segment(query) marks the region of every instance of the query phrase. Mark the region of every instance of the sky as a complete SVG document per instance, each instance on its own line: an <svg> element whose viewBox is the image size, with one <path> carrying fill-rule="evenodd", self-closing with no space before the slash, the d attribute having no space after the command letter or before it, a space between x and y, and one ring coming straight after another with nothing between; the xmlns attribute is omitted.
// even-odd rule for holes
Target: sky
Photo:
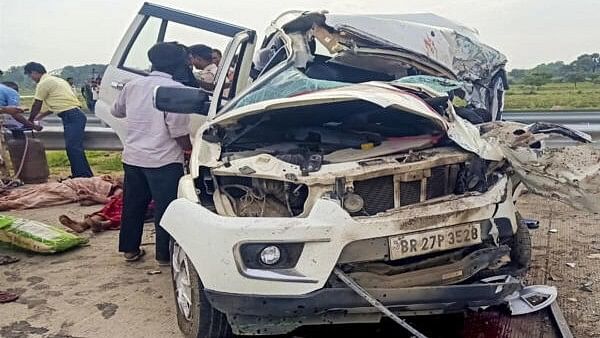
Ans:
<svg viewBox="0 0 600 338"><path fill-rule="evenodd" d="M506 54L509 60L508 68L529 68L541 63L561 60L570 62L582 53L600 52L600 34L598 30L598 14L600 10L600 0L452 0L370 0L215 0L211 1L191 0L153 0L152 2L257 30L260 34L270 21L282 12L290 9L313 10L325 9L332 13L434 13L478 29L482 41ZM0 0L0 70L15 65L21 65L34 60L43 64L50 70L60 68L66 65L79 65L93 63L108 63L118 43L142 4L144 0Z"/></svg>

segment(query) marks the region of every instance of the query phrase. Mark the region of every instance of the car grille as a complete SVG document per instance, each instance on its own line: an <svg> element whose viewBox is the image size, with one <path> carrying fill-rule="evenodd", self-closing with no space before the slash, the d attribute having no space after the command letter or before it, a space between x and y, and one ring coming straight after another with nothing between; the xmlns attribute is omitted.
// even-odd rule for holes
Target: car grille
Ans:
<svg viewBox="0 0 600 338"><path fill-rule="evenodd" d="M363 198L365 203L364 210L368 215L372 215L382 211L388 210L394 208L394 185L393 176L385 176L372 179L354 182L354 192Z"/></svg>
<svg viewBox="0 0 600 338"><path fill-rule="evenodd" d="M355 216L366 215L372 215L398 207L414 204L427 200L448 195L454 192L456 179L460 164L447 165L431 168L428 178L408 181L404 181L400 178L396 179L396 183L393 175L386 176L354 182L354 192L363 198L364 202L364 207L362 211L355 214Z"/></svg>
<svg viewBox="0 0 600 338"><path fill-rule="evenodd" d="M400 183L400 206L408 205L413 204L420 202L421 190L421 180L417 180L419 181L403 182Z"/></svg>

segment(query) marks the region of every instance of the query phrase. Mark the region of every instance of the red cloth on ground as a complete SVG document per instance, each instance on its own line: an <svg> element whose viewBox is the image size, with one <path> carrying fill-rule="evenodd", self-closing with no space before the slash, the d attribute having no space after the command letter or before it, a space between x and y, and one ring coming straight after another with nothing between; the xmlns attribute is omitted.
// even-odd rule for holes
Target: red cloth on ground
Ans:
<svg viewBox="0 0 600 338"><path fill-rule="evenodd" d="M94 214L101 216L110 221L110 225L104 228L107 230L119 230L121 223L121 218L123 207L123 194L117 194L119 195L112 196L102 209ZM154 201L151 201L148 207L147 216L153 214L154 206Z"/></svg>

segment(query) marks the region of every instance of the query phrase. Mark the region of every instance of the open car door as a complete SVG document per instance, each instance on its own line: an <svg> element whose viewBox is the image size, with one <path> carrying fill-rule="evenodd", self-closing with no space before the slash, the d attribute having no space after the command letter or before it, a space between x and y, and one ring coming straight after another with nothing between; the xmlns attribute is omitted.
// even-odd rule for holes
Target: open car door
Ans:
<svg viewBox="0 0 600 338"><path fill-rule="evenodd" d="M219 66L219 72L215 80L215 88L222 88L218 84L219 79L225 80L226 76L220 76L221 72L226 74L241 63L235 61L246 58L247 54L252 55L255 41L255 32L241 27L204 17L152 4L145 3L126 32L103 76L98 102L96 104L95 114L112 128L124 142L126 134L126 119L118 119L112 116L110 112L113 103L126 83L138 77L147 76L150 72L151 65L146 53L155 43L174 41L187 45L198 44L205 44L215 48L222 48L227 45L223 55L228 56L232 53L244 53L236 58L231 57L224 57ZM203 116L193 117L193 129L200 124ZM235 84L243 85L245 81L236 81ZM237 35L244 35L245 39L236 38ZM230 95L234 94L237 90L233 90ZM236 75L241 72L237 70ZM241 90L238 85L236 89Z"/></svg>

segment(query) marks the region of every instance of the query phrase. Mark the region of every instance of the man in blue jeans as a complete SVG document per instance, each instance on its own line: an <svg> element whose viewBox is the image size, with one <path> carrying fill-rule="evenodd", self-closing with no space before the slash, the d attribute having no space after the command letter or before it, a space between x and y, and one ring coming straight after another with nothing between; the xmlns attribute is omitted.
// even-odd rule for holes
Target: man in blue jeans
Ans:
<svg viewBox="0 0 600 338"><path fill-rule="evenodd" d="M36 90L29 120L32 122L35 120L39 120L53 112L57 114L62 120L64 128L64 135L66 152L71 166L72 177L92 177L93 175L85 154L83 143L87 118L84 113L80 110L80 102L74 94L70 85L63 79L47 74L44 66L35 62L30 62L24 66L24 73L37 83ZM41 112L44 105L47 111Z"/></svg>

